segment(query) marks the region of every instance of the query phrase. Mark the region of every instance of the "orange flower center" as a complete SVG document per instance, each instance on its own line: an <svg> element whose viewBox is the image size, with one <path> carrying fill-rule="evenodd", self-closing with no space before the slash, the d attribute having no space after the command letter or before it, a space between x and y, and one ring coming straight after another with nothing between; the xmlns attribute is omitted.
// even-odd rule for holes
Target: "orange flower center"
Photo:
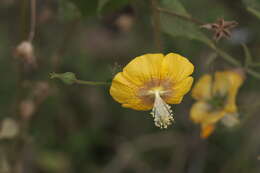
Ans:
<svg viewBox="0 0 260 173"><path fill-rule="evenodd" d="M172 82L166 79L162 80L158 79L155 79L151 81L146 83L143 87L139 89L138 95L141 100L142 100L144 104L148 105L152 105L154 103L155 95L155 91L158 91L162 99L164 100L171 95L172 91L171 90Z"/></svg>
<svg viewBox="0 0 260 173"><path fill-rule="evenodd" d="M142 99L144 104L148 104L149 105L153 104L153 108L151 113L154 119L155 125L158 127L163 128L167 128L174 121L171 108L164 100L165 99L170 96L171 92L170 87L171 87L171 83L167 80L154 80L144 85L144 87L140 89L138 94L141 99Z"/></svg>

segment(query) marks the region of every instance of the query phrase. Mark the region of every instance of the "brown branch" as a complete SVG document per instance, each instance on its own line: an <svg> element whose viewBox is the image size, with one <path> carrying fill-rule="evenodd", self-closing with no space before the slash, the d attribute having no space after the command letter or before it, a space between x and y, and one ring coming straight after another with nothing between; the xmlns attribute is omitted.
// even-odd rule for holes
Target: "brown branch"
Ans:
<svg viewBox="0 0 260 173"><path fill-rule="evenodd" d="M158 1L156 0L150 0L151 4L152 12L153 30L154 34L155 45L159 52L160 51L161 53L162 49L162 44L161 33L161 29L160 14L158 10L157 11Z"/></svg>
<svg viewBox="0 0 260 173"><path fill-rule="evenodd" d="M36 0L31 0L30 3L30 10L31 8L30 17L31 15L30 22L30 29L28 39L29 42L32 42L35 34L36 20Z"/></svg>

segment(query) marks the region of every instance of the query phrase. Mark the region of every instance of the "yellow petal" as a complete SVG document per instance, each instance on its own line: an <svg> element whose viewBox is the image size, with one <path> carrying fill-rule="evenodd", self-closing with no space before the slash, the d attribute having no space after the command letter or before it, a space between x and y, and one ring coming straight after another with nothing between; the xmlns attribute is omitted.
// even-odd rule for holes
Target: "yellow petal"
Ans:
<svg viewBox="0 0 260 173"><path fill-rule="evenodd" d="M186 58L181 56L181 55L173 53L170 53L166 55L162 63L162 78L166 78L170 79L174 84L183 80L189 76L193 73L194 67L192 63Z"/></svg>
<svg viewBox="0 0 260 173"><path fill-rule="evenodd" d="M203 100L205 101L210 99L211 97L212 80L212 77L208 74L204 75L197 81L197 82L192 90L192 97L197 100Z"/></svg>
<svg viewBox="0 0 260 173"><path fill-rule="evenodd" d="M216 72L214 76L213 90L213 94L215 95L224 96L226 95L230 86L229 80L227 75L228 75L226 71L221 71L223 72Z"/></svg>
<svg viewBox="0 0 260 173"><path fill-rule="evenodd" d="M225 105L225 111L229 113L235 113L237 110L236 101L236 97L238 90L242 84L243 82L243 76L240 74L232 70L228 70L230 71L216 72L215 75L215 81L213 87L213 93L217 95L226 96L227 96L227 99Z"/></svg>
<svg viewBox="0 0 260 173"><path fill-rule="evenodd" d="M182 100L184 95L189 91L191 87L193 82L193 78L191 77L187 77L187 78L175 84L174 85L172 88L171 92L169 96L165 98L165 102L169 104L179 104Z"/></svg>
<svg viewBox="0 0 260 173"><path fill-rule="evenodd" d="M121 103L123 107L126 107L131 108L137 110L148 110L152 108L152 105L148 105L144 103L143 102L138 96L138 87L129 81L123 76L121 72L114 77L110 90L110 94L117 102Z"/></svg>
<svg viewBox="0 0 260 173"><path fill-rule="evenodd" d="M149 82L153 80L160 79L161 77L161 65L164 58L163 54L145 54L134 59L128 64L126 66L123 70L123 76L130 81L135 84L139 86L145 84L143 83Z"/></svg>
<svg viewBox="0 0 260 173"><path fill-rule="evenodd" d="M200 134L201 138L205 139L206 138L207 138L212 134L215 129L215 126L213 124L209 124L209 125L202 126L201 129L201 133Z"/></svg>
<svg viewBox="0 0 260 173"><path fill-rule="evenodd" d="M222 119L226 114L226 113L223 109L221 110L220 110L209 112L205 119L203 121L204 124L212 124L216 123Z"/></svg>
<svg viewBox="0 0 260 173"><path fill-rule="evenodd" d="M219 110L211 110L211 106L208 103L204 102L196 102L192 107L190 112L190 116L192 120L196 123L207 124L212 124L216 123L222 118L226 115L226 113L223 109Z"/></svg>
<svg viewBox="0 0 260 173"><path fill-rule="evenodd" d="M193 122L198 123L203 123L207 117L208 115L208 113L210 109L210 105L209 105L205 102L197 102L193 104L190 111L190 118L191 118Z"/></svg>
<svg viewBox="0 0 260 173"><path fill-rule="evenodd" d="M190 117L195 123L199 123L201 126L201 132L200 134L201 138L206 138L210 135L211 135L215 128L215 124L224 117L226 113L222 110L216 111L211 111L210 105L205 102L198 102L194 104L193 105L190 112Z"/></svg>
<svg viewBox="0 0 260 173"><path fill-rule="evenodd" d="M233 71L227 71L226 73L227 79L228 77L229 85L230 85L228 90L228 94L225 108L226 112L230 113L234 113L237 112L236 99L237 94L239 89L242 84L244 79L243 78L241 75Z"/></svg>

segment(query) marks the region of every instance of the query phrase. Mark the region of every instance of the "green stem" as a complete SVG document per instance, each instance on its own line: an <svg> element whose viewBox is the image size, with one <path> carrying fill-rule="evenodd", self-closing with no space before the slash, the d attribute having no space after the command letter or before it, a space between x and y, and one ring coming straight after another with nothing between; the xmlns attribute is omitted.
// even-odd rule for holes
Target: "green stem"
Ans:
<svg viewBox="0 0 260 173"><path fill-rule="evenodd" d="M87 81L77 79L76 75L73 73L72 72L58 73L53 72L53 73L48 74L50 75L50 79L54 79L56 78L62 80L65 84L69 84L69 85L73 84L77 83L75 84L93 85L108 85L112 83L107 82L103 82Z"/></svg>
<svg viewBox="0 0 260 173"><path fill-rule="evenodd" d="M252 57L250 52L248 48L245 44L241 44L241 45L243 48L245 56L245 60L244 67L246 68L250 67L249 66L252 62Z"/></svg>
<svg viewBox="0 0 260 173"><path fill-rule="evenodd" d="M241 67L241 63L239 61L235 59L224 51L219 48L218 49L215 45L215 47L211 47L212 49L216 51L216 53L217 53L226 61L235 66L240 67Z"/></svg>
<svg viewBox="0 0 260 173"><path fill-rule="evenodd" d="M102 82L88 81L81 80L77 80L74 82L78 84L89 85L95 85L93 86L98 85L109 85L112 83L108 82Z"/></svg>
<svg viewBox="0 0 260 173"><path fill-rule="evenodd" d="M255 70L248 68L246 70L247 73L253 76L258 79L260 79L260 73L255 71Z"/></svg>
<svg viewBox="0 0 260 173"><path fill-rule="evenodd" d="M211 48L213 49L226 61L233 65L237 67L242 67L242 66L240 62L233 58L228 54L222 50L216 47L215 48ZM258 79L260 79L260 73L250 68L244 68L245 71L252 76Z"/></svg>
<svg viewBox="0 0 260 173"><path fill-rule="evenodd" d="M260 62L254 63L256 62L249 64L249 66L255 67L259 67L260 66Z"/></svg>

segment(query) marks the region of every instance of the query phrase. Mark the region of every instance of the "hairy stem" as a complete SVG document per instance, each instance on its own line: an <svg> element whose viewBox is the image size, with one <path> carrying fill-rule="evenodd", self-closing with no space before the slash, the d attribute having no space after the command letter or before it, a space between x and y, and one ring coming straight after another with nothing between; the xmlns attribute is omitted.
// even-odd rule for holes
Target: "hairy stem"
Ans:
<svg viewBox="0 0 260 173"><path fill-rule="evenodd" d="M112 84L108 82L103 82L89 81L80 80L76 80L75 83L79 84L90 85L95 85L93 86L98 85L108 85Z"/></svg>

